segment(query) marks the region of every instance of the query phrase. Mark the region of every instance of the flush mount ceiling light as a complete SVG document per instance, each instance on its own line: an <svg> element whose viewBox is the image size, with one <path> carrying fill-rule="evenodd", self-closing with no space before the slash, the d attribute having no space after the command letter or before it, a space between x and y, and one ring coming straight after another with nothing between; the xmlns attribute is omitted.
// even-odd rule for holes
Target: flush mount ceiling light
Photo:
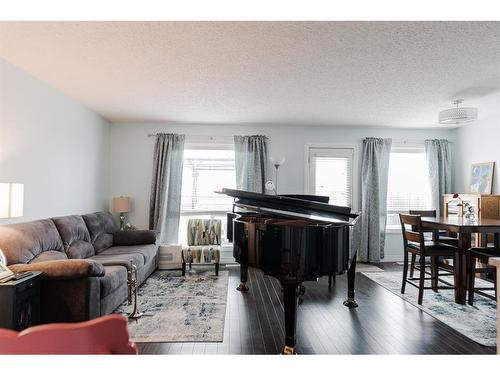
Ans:
<svg viewBox="0 0 500 375"><path fill-rule="evenodd" d="M461 124L471 122L477 119L478 115L478 111L477 108L467 107L458 107L463 101L463 99L458 99L453 102L456 108L447 109L439 112L439 124Z"/></svg>

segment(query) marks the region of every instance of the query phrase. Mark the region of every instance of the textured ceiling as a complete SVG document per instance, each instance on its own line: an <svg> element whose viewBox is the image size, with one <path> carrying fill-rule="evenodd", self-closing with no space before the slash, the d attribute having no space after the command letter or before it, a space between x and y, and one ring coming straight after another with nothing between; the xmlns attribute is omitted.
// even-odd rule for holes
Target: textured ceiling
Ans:
<svg viewBox="0 0 500 375"><path fill-rule="evenodd" d="M132 121L166 121L196 123L264 123L324 125L363 125L409 127L436 127L438 110L448 108L455 97L464 97L465 105L478 106L480 118L499 106L500 72L500 22L0 22L0 56L11 63L62 91L113 122Z"/></svg>

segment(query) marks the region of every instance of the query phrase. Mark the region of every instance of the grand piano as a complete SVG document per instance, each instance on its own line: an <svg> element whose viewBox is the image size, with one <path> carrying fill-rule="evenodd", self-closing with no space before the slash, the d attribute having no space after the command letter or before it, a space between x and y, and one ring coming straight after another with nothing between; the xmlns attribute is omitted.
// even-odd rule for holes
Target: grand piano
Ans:
<svg viewBox="0 0 500 375"><path fill-rule="evenodd" d="M265 274L277 278L282 285L285 316L285 340L283 354L295 354L296 338L297 307L298 299L305 291L303 281L317 281L319 277L341 274L347 271L348 285L347 299L343 304L350 308L358 307L354 297L354 290L356 255L360 239L358 214L352 213L350 208L326 204L328 200L321 197L293 195L268 195L232 189L223 189L219 193L234 197L233 212L228 215L228 237L233 243L233 254L240 267L240 284L237 289L243 292L248 290L248 266L260 268Z"/></svg>

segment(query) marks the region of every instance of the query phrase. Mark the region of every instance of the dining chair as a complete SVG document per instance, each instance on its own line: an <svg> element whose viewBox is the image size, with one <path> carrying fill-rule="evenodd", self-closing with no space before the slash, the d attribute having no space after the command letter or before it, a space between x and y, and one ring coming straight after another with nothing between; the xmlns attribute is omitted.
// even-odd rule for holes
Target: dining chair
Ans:
<svg viewBox="0 0 500 375"><path fill-rule="evenodd" d="M492 266L488 264L491 257L500 257L500 248L496 247L486 247L470 248L467 254L467 260L468 292L468 301L469 305L473 305L475 293L488 298L496 300L497 296L497 288L496 267ZM491 273L493 276L493 287L476 287L475 285L476 273L483 274ZM485 293L484 291L494 291L494 294ZM478 262L483 266L477 267L477 262Z"/></svg>
<svg viewBox="0 0 500 375"><path fill-rule="evenodd" d="M406 283L413 285L419 289L418 298L418 304L422 305L424 290L431 289L436 291L439 289L455 289L450 283L440 279L438 269L439 257L449 257L453 256L456 249L454 246L443 243L425 239L420 215L400 214L399 213L402 231L404 247L404 256L403 279L401 293L405 293ZM408 254L414 254L419 256L419 278L408 277L409 260ZM430 277L424 277L429 273L425 271L425 259L430 256L431 264L431 268ZM429 288L425 286L425 280L431 280L432 284ZM438 286L439 282L445 284L445 286ZM418 280L418 284L412 282Z"/></svg>
<svg viewBox="0 0 500 375"><path fill-rule="evenodd" d="M458 239L455 234L452 234L446 231L439 231L439 242L445 243L457 247L458 245ZM419 215L422 217L430 217L435 218L437 215L435 210L409 210L409 215ZM410 273L410 277L413 277L414 273L414 270L419 270L419 266L416 263L416 254L412 254L411 259ZM454 271L452 267L445 261L439 263L440 267L450 272ZM426 238L426 240L432 240L432 230L424 230L424 235Z"/></svg>

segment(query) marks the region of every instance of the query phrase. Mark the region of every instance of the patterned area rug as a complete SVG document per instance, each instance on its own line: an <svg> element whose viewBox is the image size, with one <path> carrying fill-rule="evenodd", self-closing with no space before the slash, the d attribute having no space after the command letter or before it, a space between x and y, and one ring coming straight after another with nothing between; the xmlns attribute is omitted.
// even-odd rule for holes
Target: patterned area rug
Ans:
<svg viewBox="0 0 500 375"><path fill-rule="evenodd" d="M156 271L139 289L140 311L150 316L144 316L137 320L129 320L129 333L132 341L137 342L222 342L223 335L228 285L228 271L220 271L217 278L212 269L208 271L194 271L187 273L186 277L181 277L181 271ZM127 315L134 308L125 302L115 312Z"/></svg>
<svg viewBox="0 0 500 375"><path fill-rule="evenodd" d="M424 290L423 305L418 305L417 301L418 289L407 283L405 294L400 293L402 281L402 272L385 272L379 273L371 272L363 274L398 296L451 327L457 331L478 343L487 346L496 346L496 305L495 301L476 294L473 306L467 305L461 305L454 302L454 290L440 290L436 293L431 290ZM479 288L483 286L492 287L491 283L476 278L476 284ZM441 278L452 283L453 281L452 277L447 276Z"/></svg>

